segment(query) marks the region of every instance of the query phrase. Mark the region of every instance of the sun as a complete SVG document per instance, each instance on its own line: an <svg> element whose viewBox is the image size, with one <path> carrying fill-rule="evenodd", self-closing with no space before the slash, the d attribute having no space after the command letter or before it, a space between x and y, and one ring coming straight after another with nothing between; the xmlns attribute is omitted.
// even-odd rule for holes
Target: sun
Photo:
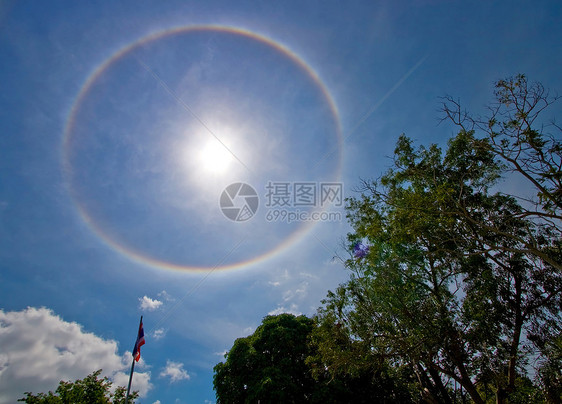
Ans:
<svg viewBox="0 0 562 404"><path fill-rule="evenodd" d="M207 119L213 124L214 132L200 128L186 127L181 138L177 138L179 142L171 144L170 151L177 159L178 168L187 174L186 179L192 184L197 184L208 189L211 183L224 187L224 181L240 175L246 167L244 162L251 161L253 148L249 146L243 134L247 132L246 127L238 128L238 125L229 125Z"/></svg>
<svg viewBox="0 0 562 404"><path fill-rule="evenodd" d="M198 154L198 161L201 168L208 173L219 174L225 173L230 166L234 158L231 153L224 144L222 144L215 138L209 140L203 145Z"/></svg>

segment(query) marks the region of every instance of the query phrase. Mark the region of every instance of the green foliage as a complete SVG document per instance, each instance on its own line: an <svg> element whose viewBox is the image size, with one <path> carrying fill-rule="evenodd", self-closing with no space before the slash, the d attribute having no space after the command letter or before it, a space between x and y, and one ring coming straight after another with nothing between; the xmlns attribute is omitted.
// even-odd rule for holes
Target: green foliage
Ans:
<svg viewBox="0 0 562 404"><path fill-rule="evenodd" d="M352 337L346 328L333 316L317 317L319 321L310 338L311 344L315 348L312 356L307 359L314 375L317 380L329 380L330 386L338 388L330 395L335 403L344 402L415 403L415 376L407 367L393 366L381 356L374 353L364 341Z"/></svg>
<svg viewBox="0 0 562 404"><path fill-rule="evenodd" d="M543 360L539 367L537 374L537 380L543 391L546 398L549 403L562 403L562 334L560 331L556 337L544 341L544 343L540 344L540 348L543 354Z"/></svg>
<svg viewBox="0 0 562 404"><path fill-rule="evenodd" d="M518 76L498 81L496 85L496 103L489 106L490 115L484 118L476 118L463 111L459 103L450 98L446 99L444 106L446 117L465 132L477 131L482 134L479 144L474 144L474 148L484 150L492 155L504 174L513 173L535 191L536 197L529 198L525 191L525 187L519 187L511 193L521 204L516 215L520 217L531 218L539 230L538 234L525 234L509 235L515 240L525 243L528 250L562 272L560 235L562 230L562 128L552 119L551 123L543 117L550 106L558 101L558 97L554 97L539 83L529 83L524 75ZM489 228L493 231L500 231L500 229Z"/></svg>
<svg viewBox="0 0 562 404"><path fill-rule="evenodd" d="M122 404L125 403L126 390L122 386L117 387L113 393L111 392L112 382L106 377L102 378L98 378L102 371L101 368L87 376L83 379L72 382L61 381L55 392L33 394L30 392L25 392L25 397L18 400L31 404ZM129 403L133 404L135 399L138 397L138 392L134 391L129 394Z"/></svg>
<svg viewBox="0 0 562 404"><path fill-rule="evenodd" d="M265 318L254 334L248 337L237 339L232 348L226 356L226 361L215 366L214 385L219 403L233 403L256 402L260 400L264 402L299 402L311 397L314 382L306 368L305 360L308 355L307 337L313 326L312 321L304 316L295 317L288 314L278 316L269 316Z"/></svg>
<svg viewBox="0 0 562 404"><path fill-rule="evenodd" d="M444 153L437 145L416 148L404 134L397 141L393 167L377 181L364 182L362 196L348 200L348 218L354 230L348 237L350 251L357 241L366 241L370 247L367 257L347 259L346 266L352 271L350 280L328 295L318 313L319 331L317 335L320 356L332 375L352 375L372 363L385 364L393 371L407 370L416 377L411 383L423 401L453 403L461 392L458 385L477 403L487 402L490 391L497 402L523 402L530 397L539 402L548 390L558 398L560 374L553 371L557 363L553 351L544 348L561 329L562 283L561 222L561 144L559 138L531 128L538 122L538 114L552 102L540 85L528 85L524 76L497 82L497 104L491 107L492 116L485 120L473 119L450 99L445 108L447 115L459 128L459 134L450 140ZM522 195L496 192L501 186L499 179L514 172L521 174L537 192L537 199L525 202ZM543 393L525 375L527 361L536 355L544 358L544 373L549 379L542 377Z"/></svg>
<svg viewBox="0 0 562 404"><path fill-rule="evenodd" d="M372 366L354 374L331 378L318 354L317 346L312 335L316 327L313 320L304 316L296 317L290 314L283 314L276 316L267 316L253 334L247 337L237 339L232 348L225 356L226 360L214 366L214 386L218 403L254 403L258 402L277 403L366 403L375 401L383 403L410 403L408 392L398 391L395 381L402 376L394 374L392 369L377 368L374 372Z"/></svg>

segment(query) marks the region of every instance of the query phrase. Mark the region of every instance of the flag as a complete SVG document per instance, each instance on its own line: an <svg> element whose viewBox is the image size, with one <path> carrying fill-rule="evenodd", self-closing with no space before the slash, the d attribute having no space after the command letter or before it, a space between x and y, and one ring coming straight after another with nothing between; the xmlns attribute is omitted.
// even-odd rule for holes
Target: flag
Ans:
<svg viewBox="0 0 562 404"><path fill-rule="evenodd" d="M144 332L143 328L142 317L140 323L139 327L138 334L134 347L132 355L137 362L140 360L141 353L140 350L141 346L145 344Z"/></svg>

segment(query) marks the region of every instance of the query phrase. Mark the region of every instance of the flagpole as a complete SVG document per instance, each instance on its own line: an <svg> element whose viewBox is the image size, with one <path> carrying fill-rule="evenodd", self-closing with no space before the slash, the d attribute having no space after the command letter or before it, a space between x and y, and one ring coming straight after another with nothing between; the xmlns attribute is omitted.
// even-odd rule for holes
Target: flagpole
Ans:
<svg viewBox="0 0 562 404"><path fill-rule="evenodd" d="M131 368L129 381L127 391L125 400L125 404L128 404L128 400L131 386L133 373L134 372L135 358L133 357L132 365Z"/></svg>
<svg viewBox="0 0 562 404"><path fill-rule="evenodd" d="M135 361L135 357L133 356L132 364L131 368L129 381L127 391L125 400L125 404L128 404L128 400L130 392L131 385L132 383L132 379L134 371ZM139 329L140 329L142 322L143 317L141 314L139 325Z"/></svg>

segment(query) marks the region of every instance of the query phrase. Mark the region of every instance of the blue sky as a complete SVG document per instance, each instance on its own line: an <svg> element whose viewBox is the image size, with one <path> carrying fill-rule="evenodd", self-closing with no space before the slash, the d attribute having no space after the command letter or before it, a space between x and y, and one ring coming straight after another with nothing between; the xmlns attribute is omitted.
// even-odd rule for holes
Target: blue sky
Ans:
<svg viewBox="0 0 562 404"><path fill-rule="evenodd" d="M60 379L78 379L100 368L118 384L126 384L139 317L143 314L147 341L132 386L141 391L141 403L213 403L212 368L237 338L251 334L265 315L288 312L312 315L327 292L348 277L335 255L346 256L342 241L349 229L337 198L323 199L321 190L342 183L341 196L351 196L362 178L376 178L388 167L396 139L403 132L420 143L445 142L455 128L439 121L440 96L451 95L473 112L484 114L496 80L521 73L553 90L562 90L561 4L557 1L521 1L469 2L431 1L350 1L266 2L195 1L51 2L7 1L0 3L0 307L0 403L10 403L27 391L54 390ZM242 182L252 186L260 204L254 213L249 195L237 187L221 201L231 200L235 209L250 208L247 220L232 221L223 214L219 201L227 185Z"/></svg>

